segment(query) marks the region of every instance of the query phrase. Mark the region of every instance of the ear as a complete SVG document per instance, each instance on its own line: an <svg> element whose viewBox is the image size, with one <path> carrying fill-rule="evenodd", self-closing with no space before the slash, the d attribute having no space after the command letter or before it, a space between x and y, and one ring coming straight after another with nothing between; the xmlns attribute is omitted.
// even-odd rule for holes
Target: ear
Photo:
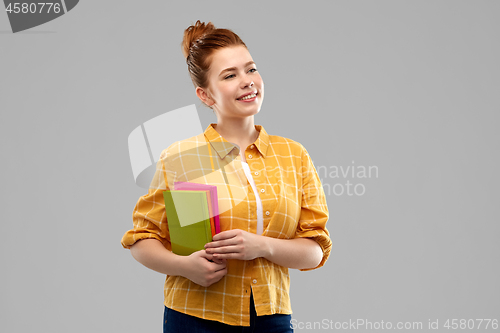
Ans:
<svg viewBox="0 0 500 333"><path fill-rule="evenodd" d="M213 105L215 103L213 99L210 98L206 90L198 86L197 88L196 86L196 93L202 102L209 106Z"/></svg>

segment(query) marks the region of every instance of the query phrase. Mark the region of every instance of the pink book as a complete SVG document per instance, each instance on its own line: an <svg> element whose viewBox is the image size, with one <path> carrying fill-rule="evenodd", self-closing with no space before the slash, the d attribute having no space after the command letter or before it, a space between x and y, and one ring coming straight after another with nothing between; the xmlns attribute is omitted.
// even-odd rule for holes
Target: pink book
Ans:
<svg viewBox="0 0 500 333"><path fill-rule="evenodd" d="M199 190L204 191L209 190L210 192L211 203L211 207L213 211L213 215L215 228L215 234L219 233L220 231L219 213L218 204L217 186L213 185L201 184L189 182L174 182L174 190Z"/></svg>

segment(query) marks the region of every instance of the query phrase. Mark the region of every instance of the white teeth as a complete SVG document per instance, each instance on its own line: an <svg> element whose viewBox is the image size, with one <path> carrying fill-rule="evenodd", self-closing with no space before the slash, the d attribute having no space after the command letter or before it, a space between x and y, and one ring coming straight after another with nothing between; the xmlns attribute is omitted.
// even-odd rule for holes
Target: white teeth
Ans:
<svg viewBox="0 0 500 333"><path fill-rule="evenodd" d="M248 95L244 97L239 99L239 100L243 100L250 99L256 97L256 94L250 94L252 95Z"/></svg>

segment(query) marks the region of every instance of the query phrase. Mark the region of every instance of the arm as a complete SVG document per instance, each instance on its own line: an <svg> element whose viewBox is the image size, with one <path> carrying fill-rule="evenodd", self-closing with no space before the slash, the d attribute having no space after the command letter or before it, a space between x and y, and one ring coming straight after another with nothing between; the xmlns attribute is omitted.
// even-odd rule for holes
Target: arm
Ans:
<svg viewBox="0 0 500 333"><path fill-rule="evenodd" d="M319 265L323 256L322 250L319 244L312 239L306 238L283 239L261 236L266 238L267 246L263 247L267 250L263 257L275 263L289 268L304 269L314 268Z"/></svg>
<svg viewBox="0 0 500 333"><path fill-rule="evenodd" d="M214 258L249 260L259 257L263 257L270 261L285 267L303 270L310 270L323 266L331 251L331 241L325 225L328 219L328 210L325 195L321 183L314 166L306 150L302 147L301 159L302 163L301 173L302 179L302 202L301 213L294 239L281 239L258 235L237 229L221 232L213 237L213 241L205 246L207 253L214 254Z"/></svg>
<svg viewBox="0 0 500 333"><path fill-rule="evenodd" d="M218 260L215 262L208 261L214 258L210 255L206 254L204 250L198 251L188 256L181 256L173 253L166 249L161 242L156 239L144 239L135 243L130 249L132 256L139 262L145 266L153 270L163 274L175 276L182 276L202 286L207 287L218 281L227 273L226 260Z"/></svg>
<svg viewBox="0 0 500 333"><path fill-rule="evenodd" d="M156 171L147 194L139 199L134 210L133 217L134 228L126 232L122 239L122 247L130 249L133 257L145 266L159 273L175 276L182 276L202 286L206 287L218 281L227 273L225 261L221 260L209 261L214 258L203 251L198 251L189 256L180 256L170 251L169 232L167 227L163 193L168 187L167 178L171 175L171 179L175 179L175 174L168 165L167 150L163 150L157 163Z"/></svg>
<svg viewBox="0 0 500 333"><path fill-rule="evenodd" d="M207 254L213 254L213 258L218 259L228 259L251 260L258 257L262 257L274 263L285 267L299 269L305 269L314 268L318 266L323 256L322 250L319 244L312 239L306 238L281 239L258 235L238 229L234 229L219 233L213 237L213 241L205 245Z"/></svg>

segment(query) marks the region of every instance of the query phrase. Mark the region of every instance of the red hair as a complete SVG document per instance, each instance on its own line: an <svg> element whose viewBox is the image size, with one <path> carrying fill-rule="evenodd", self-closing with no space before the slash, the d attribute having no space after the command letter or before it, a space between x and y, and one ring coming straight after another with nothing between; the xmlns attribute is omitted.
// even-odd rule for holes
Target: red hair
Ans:
<svg viewBox="0 0 500 333"><path fill-rule="evenodd" d="M195 24L190 26L184 31L184 35L182 43L182 50L188 66L188 70L192 81L195 87L208 88L208 71L210 68L212 56L215 51L225 47L238 46L242 46L246 47L245 43L232 31L228 29L222 29L216 28L211 22L203 23L198 20Z"/></svg>

